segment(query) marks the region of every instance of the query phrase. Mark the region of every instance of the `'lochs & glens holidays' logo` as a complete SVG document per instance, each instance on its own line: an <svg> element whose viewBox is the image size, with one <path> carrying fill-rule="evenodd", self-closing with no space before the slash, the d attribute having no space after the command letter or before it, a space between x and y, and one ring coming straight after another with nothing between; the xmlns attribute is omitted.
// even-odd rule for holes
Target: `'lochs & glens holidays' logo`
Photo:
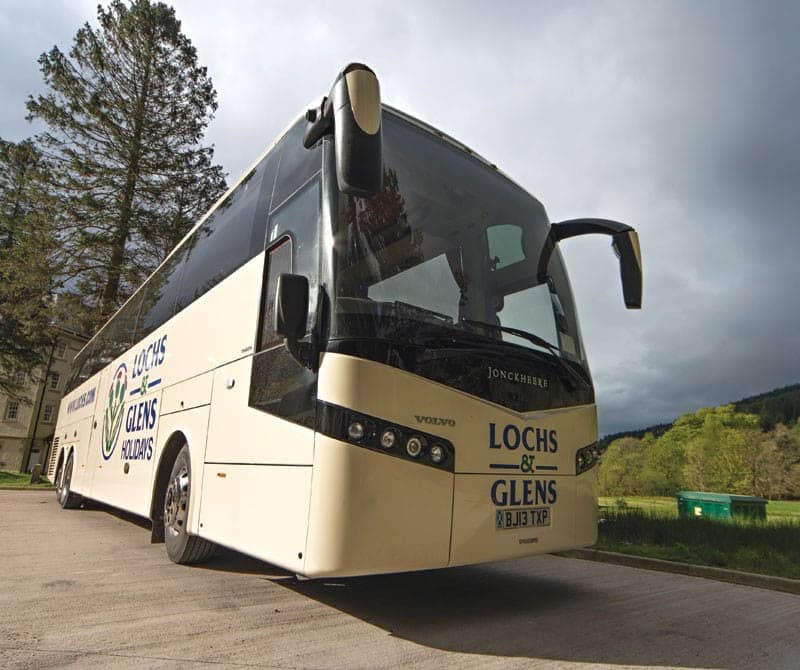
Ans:
<svg viewBox="0 0 800 670"><path fill-rule="evenodd" d="M121 430L127 387L127 369L125 364L121 362L114 375L108 393L108 399L103 421L102 442L101 446L104 459L109 460L113 453Z"/></svg>

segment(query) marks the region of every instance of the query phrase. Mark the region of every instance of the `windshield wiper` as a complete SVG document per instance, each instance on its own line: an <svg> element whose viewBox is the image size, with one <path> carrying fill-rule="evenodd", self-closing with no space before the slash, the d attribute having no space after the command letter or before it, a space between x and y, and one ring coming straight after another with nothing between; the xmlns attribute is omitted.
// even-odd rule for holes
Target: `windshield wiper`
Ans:
<svg viewBox="0 0 800 670"><path fill-rule="evenodd" d="M510 334L527 340L534 344L547 350L557 362L561 368L574 378L578 380L585 386L590 386L589 382L564 361L556 347L545 339L533 333L516 328L508 326L475 320L463 318L459 322L478 328L485 328L499 332Z"/></svg>
<svg viewBox="0 0 800 670"><path fill-rule="evenodd" d="M381 303L390 305L399 313L410 318L423 318L426 320L434 319L443 323L452 325L453 321L452 317L446 314L404 302L396 300L390 303L387 302Z"/></svg>

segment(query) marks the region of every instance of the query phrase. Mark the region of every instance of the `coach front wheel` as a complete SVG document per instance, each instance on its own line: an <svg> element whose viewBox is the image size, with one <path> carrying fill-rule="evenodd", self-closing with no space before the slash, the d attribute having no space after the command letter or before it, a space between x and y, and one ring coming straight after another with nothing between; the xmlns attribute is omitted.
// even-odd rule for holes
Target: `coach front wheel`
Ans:
<svg viewBox="0 0 800 670"><path fill-rule="evenodd" d="M169 558L178 564L190 564L203 562L213 555L215 546L206 540L188 533L187 527L191 489L191 466L188 446L184 446L178 454L172 469L164 496L164 509L163 516L165 545Z"/></svg>

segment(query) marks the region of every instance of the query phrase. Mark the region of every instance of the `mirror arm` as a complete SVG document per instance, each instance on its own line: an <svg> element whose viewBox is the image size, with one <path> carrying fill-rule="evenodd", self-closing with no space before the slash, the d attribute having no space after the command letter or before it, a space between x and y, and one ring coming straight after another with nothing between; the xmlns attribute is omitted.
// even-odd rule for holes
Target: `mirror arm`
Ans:
<svg viewBox="0 0 800 670"><path fill-rule="evenodd" d="M591 218L581 218L551 224L540 254L537 267L537 280L540 284L547 282L549 261L558 242L564 239L589 234L603 234L612 236L615 253L620 257L620 266L626 307L635 309L641 307L641 261L635 228L614 220Z"/></svg>
<svg viewBox="0 0 800 670"><path fill-rule="evenodd" d="M614 220L590 218L568 220L558 223L552 223L542 249L537 268L537 282L542 283L547 281L548 275L547 270L552 253L557 243L563 239L590 234L604 234L614 236L634 230L631 226Z"/></svg>
<svg viewBox="0 0 800 670"><path fill-rule="evenodd" d="M329 97L324 96L318 107L312 109L308 109L305 116L307 124L303 140L303 148L310 149L324 136L333 133L333 106Z"/></svg>
<svg viewBox="0 0 800 670"><path fill-rule="evenodd" d="M614 235L634 230L631 226L614 220L591 218L582 218L569 220L551 225L550 234L554 236L555 241L577 236L589 234L601 234Z"/></svg>

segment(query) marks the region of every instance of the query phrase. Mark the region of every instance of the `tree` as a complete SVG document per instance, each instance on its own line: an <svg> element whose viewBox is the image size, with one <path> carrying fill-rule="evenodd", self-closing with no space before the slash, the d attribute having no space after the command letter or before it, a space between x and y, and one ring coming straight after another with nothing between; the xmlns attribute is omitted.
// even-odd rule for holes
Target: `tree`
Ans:
<svg viewBox="0 0 800 670"><path fill-rule="evenodd" d="M633 437L623 437L612 442L603 454L599 470L598 481L600 494L609 496L640 495L644 493L641 476L645 456L642 441Z"/></svg>
<svg viewBox="0 0 800 670"><path fill-rule="evenodd" d="M779 471L780 483L778 487L778 496L796 498L800 497L800 419L792 429L779 422L768 435L768 439L774 443L779 461Z"/></svg>
<svg viewBox="0 0 800 670"><path fill-rule="evenodd" d="M0 139L0 391L24 399L20 392L26 381L32 378L32 371L42 364L52 343L50 326L54 308L53 294L56 286L53 258L57 248L52 232L49 202L43 185L46 168L40 154L29 139L17 144Z"/></svg>
<svg viewBox="0 0 800 670"><path fill-rule="evenodd" d="M690 488L702 490L714 490L738 494L751 494L754 489L763 485L765 474L772 466L766 460L765 446L760 429L760 418L754 414L737 413L733 404L700 410L694 415L702 421L702 426L686 444L686 464L684 470L685 483Z"/></svg>
<svg viewBox="0 0 800 670"><path fill-rule="evenodd" d="M647 431L641 439L644 456L641 474L642 490L645 495L671 495L680 489L680 483L678 479L670 476L671 472L675 470L675 465L683 463L684 457L682 448L675 451L666 446L659 447L659 440L651 433ZM681 471L679 466L677 472Z"/></svg>
<svg viewBox="0 0 800 670"><path fill-rule="evenodd" d="M52 191L61 204L58 234L67 284L77 296L74 305L86 310L93 326L103 322L136 288L226 187L222 168L212 164L213 148L201 146L202 136L216 109L216 93L205 68L198 66L196 52L171 7L146 0L134 0L130 5L114 0L107 9L98 6L98 29L87 24L77 31L68 57L56 46L38 59L49 92L27 99L28 118L42 120L48 128L37 137L37 144L53 168Z"/></svg>
<svg viewBox="0 0 800 670"><path fill-rule="evenodd" d="M648 492L652 495L673 495L678 491L685 488L684 479L684 470L686 463L686 445L702 429L702 419L696 414L692 413L683 415L676 420L670 429L658 438L648 449L645 465L645 476L648 483Z"/></svg>

